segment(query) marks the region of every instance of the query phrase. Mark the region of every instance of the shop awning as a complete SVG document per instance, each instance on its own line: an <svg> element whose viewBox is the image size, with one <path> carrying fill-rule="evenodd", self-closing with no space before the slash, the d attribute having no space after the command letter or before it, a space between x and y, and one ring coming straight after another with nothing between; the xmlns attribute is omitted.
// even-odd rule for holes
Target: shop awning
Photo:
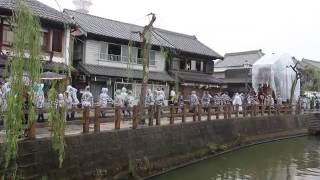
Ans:
<svg viewBox="0 0 320 180"><path fill-rule="evenodd" d="M90 75L94 75L112 77L117 77L126 78L128 73L127 69L123 68L108 67L104 66L92 65L85 64L87 65L81 64L80 63L79 67L85 74ZM154 72L150 71L149 74L149 79L151 80L167 82L171 82L175 81L173 79L168 73L164 72ZM130 70L131 77L134 79L142 79L143 75L143 71L141 70Z"/></svg>
<svg viewBox="0 0 320 180"><path fill-rule="evenodd" d="M223 81L214 77L210 74L199 73L195 72L175 72L175 73L179 78L181 81L186 82L198 83L205 84L219 84L223 83Z"/></svg>
<svg viewBox="0 0 320 180"><path fill-rule="evenodd" d="M66 75L62 75L54 72L44 72L42 73L41 74L41 79L44 80L61 80L66 78Z"/></svg>

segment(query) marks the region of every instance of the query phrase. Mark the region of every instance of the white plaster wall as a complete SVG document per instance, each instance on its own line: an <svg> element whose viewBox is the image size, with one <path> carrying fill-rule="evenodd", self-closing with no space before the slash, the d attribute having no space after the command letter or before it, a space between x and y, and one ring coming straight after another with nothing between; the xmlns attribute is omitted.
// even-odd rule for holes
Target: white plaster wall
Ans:
<svg viewBox="0 0 320 180"><path fill-rule="evenodd" d="M99 60L100 56L99 57L100 45L101 41L87 40L86 41L85 64L99 65L111 67L123 68L127 68L127 63L116 62L104 60ZM165 71L165 58L161 53L160 51L156 51L155 54L155 65L150 65L149 68L150 71ZM142 65L134 64L131 65L132 69L142 70L143 69Z"/></svg>

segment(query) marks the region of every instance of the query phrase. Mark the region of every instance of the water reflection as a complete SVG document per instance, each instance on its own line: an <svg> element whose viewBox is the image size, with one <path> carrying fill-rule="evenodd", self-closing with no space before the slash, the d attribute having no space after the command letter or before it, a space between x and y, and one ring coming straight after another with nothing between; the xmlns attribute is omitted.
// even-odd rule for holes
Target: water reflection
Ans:
<svg viewBox="0 0 320 180"><path fill-rule="evenodd" d="M269 143L255 146L230 153L195 164L169 173L153 179L156 180L225 180L320 180L320 138L314 137L301 137L303 138L298 138Z"/></svg>

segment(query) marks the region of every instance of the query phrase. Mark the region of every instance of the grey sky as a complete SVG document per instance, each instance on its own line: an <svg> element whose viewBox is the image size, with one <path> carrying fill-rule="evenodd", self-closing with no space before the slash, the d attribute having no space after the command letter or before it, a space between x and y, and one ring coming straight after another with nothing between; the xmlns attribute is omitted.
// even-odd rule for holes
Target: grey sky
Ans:
<svg viewBox="0 0 320 180"><path fill-rule="evenodd" d="M95 15L107 18L135 24L144 25L148 22L148 18L144 16L150 12L156 13L157 19L154 25L157 27L186 34L195 35L201 41L222 55L227 52L243 51L247 50L260 49L267 53L288 53L299 58L303 57L320 61L320 1L314 0L197 0L133 0L93 0L93 4L89 10L89 14ZM62 8L75 9L71 0L57 0ZM54 0L40 0L40 1L57 9L59 9Z"/></svg>

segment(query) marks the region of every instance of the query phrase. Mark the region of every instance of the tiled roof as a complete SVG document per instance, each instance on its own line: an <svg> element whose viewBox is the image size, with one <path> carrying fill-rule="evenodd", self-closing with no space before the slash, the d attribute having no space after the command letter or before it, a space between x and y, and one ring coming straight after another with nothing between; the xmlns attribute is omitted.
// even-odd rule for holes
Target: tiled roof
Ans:
<svg viewBox="0 0 320 180"><path fill-rule="evenodd" d="M200 83L213 84L217 84L222 83L222 80L218 79L214 77L210 74L205 74L193 72L177 72L177 75L181 81L186 82Z"/></svg>
<svg viewBox="0 0 320 180"><path fill-rule="evenodd" d="M80 69L84 71L85 73L93 75L105 76L118 77L126 77L127 71L127 69L121 68L117 68L113 67L103 66L85 64L80 64ZM164 72L154 72L150 71L149 74L149 78L150 80L163 81L169 81L173 82L174 80L170 77L168 73ZM142 79L143 75L143 72L140 70L132 70L132 78L137 79Z"/></svg>
<svg viewBox="0 0 320 180"><path fill-rule="evenodd" d="M224 59L216 64L215 67L219 68L226 67L224 68L231 67L236 67L241 66L241 67L246 63L247 63L251 65L253 64L265 54L261 51L263 50L253 50L251 51L246 51L242 52L230 53L225 54Z"/></svg>
<svg viewBox="0 0 320 180"><path fill-rule="evenodd" d="M134 32L142 31L144 27L136 25L117 21L82 13L66 9L63 11L76 21L76 22L85 32L103 36L122 39L127 40L132 40L137 42L141 41L138 33L131 33ZM208 56L213 59L220 58L222 57L217 53L202 43L194 36L173 32L157 28L154 28L151 30L152 34L151 43L154 45L167 47L177 49L181 51Z"/></svg>
<svg viewBox="0 0 320 180"><path fill-rule="evenodd" d="M44 19L57 22L60 23L70 23L72 22L70 18L63 13L38 1L36 0L24 0L25 3L26 1L26 5L31 9L35 16L37 16L43 19ZM5 9L14 10L15 6L16 0L0 0L0 8Z"/></svg>
<svg viewBox="0 0 320 180"><path fill-rule="evenodd" d="M303 58L301 62L301 64L304 66L308 66L306 65L312 66L316 68L320 68L320 61L311 60Z"/></svg>

